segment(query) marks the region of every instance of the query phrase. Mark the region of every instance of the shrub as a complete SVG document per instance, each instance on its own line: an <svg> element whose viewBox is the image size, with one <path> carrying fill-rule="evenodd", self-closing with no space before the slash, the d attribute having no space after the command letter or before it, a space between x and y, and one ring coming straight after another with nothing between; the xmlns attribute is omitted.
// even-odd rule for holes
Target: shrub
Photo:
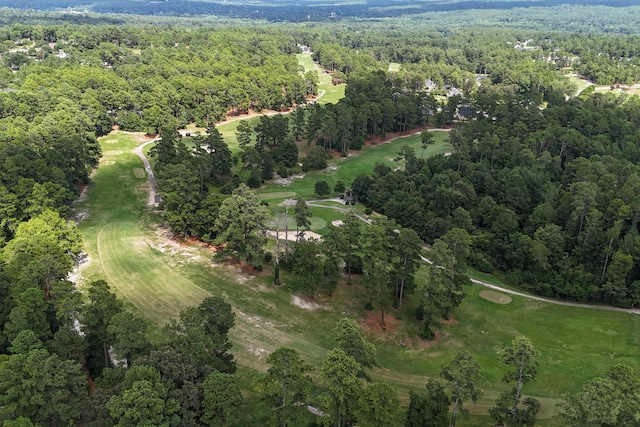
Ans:
<svg viewBox="0 0 640 427"><path fill-rule="evenodd" d="M317 181L314 186L314 190L317 195L321 197L330 194L330 188L327 182L325 181Z"/></svg>
<svg viewBox="0 0 640 427"><path fill-rule="evenodd" d="M263 267L262 264L258 264L253 266L253 270L260 272L263 271Z"/></svg>
<svg viewBox="0 0 640 427"><path fill-rule="evenodd" d="M309 153L304 159L302 169L305 173L311 170L316 170L323 169L327 167L327 154L322 147L315 145L309 149Z"/></svg>

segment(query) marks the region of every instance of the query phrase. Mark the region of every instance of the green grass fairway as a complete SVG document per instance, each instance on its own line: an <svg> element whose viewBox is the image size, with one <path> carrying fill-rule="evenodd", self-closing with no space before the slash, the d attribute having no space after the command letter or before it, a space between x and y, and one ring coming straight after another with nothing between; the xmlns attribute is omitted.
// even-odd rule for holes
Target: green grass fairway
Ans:
<svg viewBox="0 0 640 427"><path fill-rule="evenodd" d="M404 161L398 159L398 152L402 146L408 145L414 148L417 157L421 156L421 150L420 134L399 138L391 142L365 146L363 150L351 152L351 156L344 158L338 158L332 161L333 166L321 171L314 171L307 173L303 179L297 179L287 186L269 183L259 193L271 193L284 191L296 193L296 195L305 199L314 198L314 183L321 180L326 181L332 189L337 181L342 180L348 187L358 175L365 173L370 174L376 163L384 163L393 169L398 168L404 168ZM449 152L453 149L448 142L449 137L448 132L440 131L434 131L435 143L427 148L424 153L425 157Z"/></svg>
<svg viewBox="0 0 640 427"><path fill-rule="evenodd" d="M309 53L296 55L299 64L307 71L317 71L319 79L319 85L318 89L323 95L317 102L321 104L335 103L345 96L344 95L346 85L333 85L331 82L331 76L325 73L313 62ZM257 116L240 116L217 126L217 128L222 135L225 141L233 152L238 152L239 148L235 134L240 120L246 120L254 129L260 118ZM187 128L194 131L203 129L198 129L192 126ZM255 132L253 136L255 140Z"/></svg>
<svg viewBox="0 0 640 427"><path fill-rule="evenodd" d="M336 103L344 96L346 86L345 84L333 85L331 76L327 73L322 71L313 61L310 53L304 53L296 55L299 64L303 66L305 71L316 70L318 71L319 80L318 89L321 93L325 92L318 101L319 104Z"/></svg>
<svg viewBox="0 0 640 427"><path fill-rule="evenodd" d="M88 211L89 217L79 224L90 263L82 270L84 282L104 278L132 310L146 317L154 327L154 340L160 341L159 327L185 307L198 304L206 295L222 295L232 304L237 317L231 336L246 393L253 394L251 382L257 370L265 370L265 356L279 346L295 347L308 362L319 368L328 350L335 345L334 325L342 315L359 320L366 335L377 347L380 367L372 371L373 378L383 378L398 386L405 405L409 390L423 388L429 377L437 377L440 369L460 349L468 349L483 366L485 397L475 405L468 405L473 417L459 424L473 426L489 424L487 410L506 386L500 380L505 370L500 361L500 352L517 334L527 335L541 352L541 366L538 381L525 387L525 393L538 397L542 405L540 426L552 426L557 400L563 392L575 392L589 379L603 374L610 365L621 362L640 370L640 316L616 312L560 306L513 296L510 303L500 305L479 296L483 288L474 285L466 289L468 296L449 321L438 330L438 340L431 342L418 339L419 323L413 318L414 298L408 297L401 312L393 311L387 315L387 330L379 328L379 311L364 311L363 288L357 282L351 286L341 285L331 298L320 295L312 301L297 298L298 280L283 271L284 285L278 288L271 286L271 272L268 266L259 274L235 265L216 265L208 248L178 244L166 238L166 232L154 226L162 218L146 206L148 183L134 176L132 169L142 167L142 162L130 151L144 140L137 135L117 132L100 141L107 154L94 174L87 199L77 208ZM411 138L365 150L361 155L344 160L349 167L363 171L379 160L388 161L403 143L420 144ZM333 219L342 219L345 213L329 208L342 205L326 202L327 207L312 207L312 225L321 232ZM270 206L298 191L304 196L310 191L301 187L265 190ZM429 149L446 151L445 135L437 133L438 143ZM313 177L353 176L354 171L335 171ZM420 269L415 279L425 281L425 270Z"/></svg>

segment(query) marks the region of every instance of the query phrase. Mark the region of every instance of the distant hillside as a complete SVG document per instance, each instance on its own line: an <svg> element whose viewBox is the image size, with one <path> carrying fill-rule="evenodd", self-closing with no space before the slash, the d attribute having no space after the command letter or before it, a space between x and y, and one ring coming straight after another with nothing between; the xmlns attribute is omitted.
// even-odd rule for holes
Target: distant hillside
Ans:
<svg viewBox="0 0 640 427"><path fill-rule="evenodd" d="M378 0L366 0L359 4L348 3L327 5L327 1L315 0L286 1L263 0L254 1L238 0L209 1L205 0L107 0L23 0L16 4L15 0L0 0L0 7L7 7L40 11L71 10L75 12L88 11L102 13L115 13L145 15L176 16L211 15L241 18L256 18L274 21L289 21L296 22L329 20L348 17L369 18L379 18L421 14L431 12L445 12L475 10L509 10L519 8L533 8L556 7L560 5L620 7L637 6L636 0L549 0L455 1L410 0L402 1Z"/></svg>
<svg viewBox="0 0 640 427"><path fill-rule="evenodd" d="M274 23L301 23L354 22L362 28L369 24L399 25L440 30L475 27L494 28L498 27L576 33L640 34L640 7L635 0L512 0L493 1L417 0L330 0L224 0L220 1L198 0L42 0L0 0L0 25L25 24L52 25L62 23L115 25L125 23L145 23L187 26L208 26L212 24L247 24L254 20L267 21Z"/></svg>

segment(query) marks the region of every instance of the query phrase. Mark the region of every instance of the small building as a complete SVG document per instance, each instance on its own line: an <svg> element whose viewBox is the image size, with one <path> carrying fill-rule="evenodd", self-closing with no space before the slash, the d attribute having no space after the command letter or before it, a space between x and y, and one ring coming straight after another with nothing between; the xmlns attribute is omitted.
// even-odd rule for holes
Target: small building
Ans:
<svg viewBox="0 0 640 427"><path fill-rule="evenodd" d="M355 200L353 194L351 190L346 190L344 194L343 198L345 205L355 205Z"/></svg>
<svg viewBox="0 0 640 427"><path fill-rule="evenodd" d="M445 89L447 89L447 97L458 96L462 96L462 92L458 89L457 88L452 86L449 86Z"/></svg>

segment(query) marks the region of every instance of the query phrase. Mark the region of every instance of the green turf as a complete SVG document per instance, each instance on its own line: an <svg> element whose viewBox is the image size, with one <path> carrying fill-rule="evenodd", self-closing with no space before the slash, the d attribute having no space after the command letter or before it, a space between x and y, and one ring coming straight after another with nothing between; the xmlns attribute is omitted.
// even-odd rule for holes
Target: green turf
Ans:
<svg viewBox="0 0 640 427"><path fill-rule="evenodd" d="M320 295L313 303L318 305L313 311L292 304L293 292L300 289L300 282L283 271L283 287L272 288L269 267L257 278L234 265L216 265L209 249L178 244L164 238L154 225L161 217L145 206L147 185L145 180L135 178L132 169L141 167L141 161L130 151L140 142L137 136L118 132L101 141L105 156L94 175L87 199L77 208L88 210L90 216L79 225L91 263L83 270L84 281L105 278L128 305L158 327L186 306L198 304L206 295L223 295L233 306L237 316L237 325L230 333L246 391L251 392L250 382L256 371L265 369L265 356L280 345L295 347L311 364L319 367L326 353L335 343L332 330L338 318L345 315L359 320L369 317L370 321L362 323L366 336L377 345L380 368L373 371L374 378L384 378L399 386L405 404L409 389L421 389L429 378L437 375L442 365L450 360L454 353L464 348L473 353L483 366L485 397L475 405L470 405L471 413L480 415L460 425L480 425L488 422L486 412L505 385L499 381L505 369L499 362L499 352L515 335L523 334L529 337L542 353L539 380L523 390L542 399L541 425L553 425L552 417L560 393L578 390L588 379L601 374L613 363L625 363L639 370L640 317L623 313L559 306L513 296L512 303L500 305L479 297L480 286L467 288L468 297L455 312L451 323L441 327L437 342L424 342L417 337L420 326L412 314L416 303L410 296L401 312L389 313L386 333L376 326L379 313L364 311L363 288L358 285L341 285L331 298ZM395 164L389 159L406 140L367 149L359 156L346 159L337 171L315 174L315 178L353 176L354 170L343 171L344 166L364 171L379 159ZM343 205L324 201L325 207L311 207L315 228L343 217L345 213L329 208ZM300 187L265 189L270 205L289 196L291 192L310 194ZM437 134L438 143L429 149L446 151L443 134ZM420 270L416 281L425 281L425 270ZM305 185L313 187L313 179Z"/></svg>
<svg viewBox="0 0 640 427"><path fill-rule="evenodd" d="M392 62L392 63L389 64L389 66L388 70L391 72L399 72L401 68L401 64Z"/></svg>

